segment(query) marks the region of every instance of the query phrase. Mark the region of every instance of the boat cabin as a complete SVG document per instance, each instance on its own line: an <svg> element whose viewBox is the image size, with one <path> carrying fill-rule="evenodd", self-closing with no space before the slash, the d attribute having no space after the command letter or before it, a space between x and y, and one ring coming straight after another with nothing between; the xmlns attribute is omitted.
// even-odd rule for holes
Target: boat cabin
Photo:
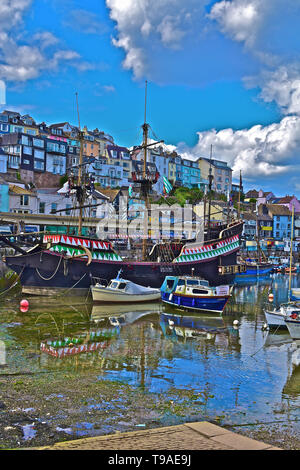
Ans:
<svg viewBox="0 0 300 470"><path fill-rule="evenodd" d="M161 287L161 291L167 293L171 293L175 292L178 293L195 294L199 294L206 295L210 294L212 289L209 285L208 281L203 279L192 277L186 277L166 276L166 277Z"/></svg>

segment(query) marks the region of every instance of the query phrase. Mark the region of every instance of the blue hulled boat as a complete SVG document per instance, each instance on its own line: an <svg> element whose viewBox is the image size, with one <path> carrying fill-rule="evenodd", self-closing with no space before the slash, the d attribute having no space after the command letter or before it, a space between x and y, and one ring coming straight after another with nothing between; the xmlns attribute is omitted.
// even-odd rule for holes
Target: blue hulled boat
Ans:
<svg viewBox="0 0 300 470"><path fill-rule="evenodd" d="M258 262L255 260L248 259L245 263L243 263L246 267L246 271L235 276L235 281L247 279L249 277L263 277L269 275L273 269L273 265L271 263L263 262Z"/></svg>
<svg viewBox="0 0 300 470"><path fill-rule="evenodd" d="M184 309L217 313L222 313L231 294L229 285L213 287L209 286L209 281L197 277L177 276L166 276L166 277L161 287L161 297L163 302L180 309Z"/></svg>

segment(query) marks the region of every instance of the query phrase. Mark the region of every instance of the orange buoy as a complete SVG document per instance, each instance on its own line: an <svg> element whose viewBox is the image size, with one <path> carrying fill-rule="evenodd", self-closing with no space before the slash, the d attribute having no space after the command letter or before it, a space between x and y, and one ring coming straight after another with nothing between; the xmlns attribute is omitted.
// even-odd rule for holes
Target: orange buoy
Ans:
<svg viewBox="0 0 300 470"><path fill-rule="evenodd" d="M269 297L269 301L272 302L273 302L274 298L273 294L271 293L270 292L268 299Z"/></svg>

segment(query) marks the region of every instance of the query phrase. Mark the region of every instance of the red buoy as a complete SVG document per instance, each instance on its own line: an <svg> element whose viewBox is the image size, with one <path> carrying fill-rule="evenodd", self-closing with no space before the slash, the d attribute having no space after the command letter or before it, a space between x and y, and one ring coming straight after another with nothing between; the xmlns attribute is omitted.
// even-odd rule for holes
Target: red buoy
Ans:
<svg viewBox="0 0 300 470"><path fill-rule="evenodd" d="M26 299L22 299L24 300L21 300L20 305L20 307L24 308L28 308L29 307L29 303Z"/></svg>

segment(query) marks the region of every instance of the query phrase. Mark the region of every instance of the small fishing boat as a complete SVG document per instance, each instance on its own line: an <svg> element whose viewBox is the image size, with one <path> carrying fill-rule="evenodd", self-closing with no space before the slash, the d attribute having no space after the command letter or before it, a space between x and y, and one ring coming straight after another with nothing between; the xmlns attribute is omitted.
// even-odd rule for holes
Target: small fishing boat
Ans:
<svg viewBox="0 0 300 470"><path fill-rule="evenodd" d="M91 286L92 297L94 302L124 303L147 302L157 300L161 298L160 290L156 288L146 287L136 284L131 281L124 279L120 277L121 269L116 278L113 279L105 286L98 282L93 286Z"/></svg>
<svg viewBox="0 0 300 470"><path fill-rule="evenodd" d="M177 308L182 309L211 312L216 313L222 313L231 294L229 285L210 287L208 281L197 277L179 276L166 276L161 288L161 297L163 302Z"/></svg>
<svg viewBox="0 0 300 470"><path fill-rule="evenodd" d="M285 267L285 273L289 274L290 273L296 273L297 271L297 267L295 266L291 266L293 267Z"/></svg>
<svg viewBox="0 0 300 470"><path fill-rule="evenodd" d="M285 320L287 316L291 315L294 311L299 310L299 314L300 312L300 308L294 303L289 302L285 304L281 304L279 308L272 310L267 310L269 309L264 310L266 321L269 327L284 328L288 327L287 326Z"/></svg>
<svg viewBox="0 0 300 470"><path fill-rule="evenodd" d="M290 334L293 340L300 340L300 307L293 309L285 318L286 327L287 327Z"/></svg>

